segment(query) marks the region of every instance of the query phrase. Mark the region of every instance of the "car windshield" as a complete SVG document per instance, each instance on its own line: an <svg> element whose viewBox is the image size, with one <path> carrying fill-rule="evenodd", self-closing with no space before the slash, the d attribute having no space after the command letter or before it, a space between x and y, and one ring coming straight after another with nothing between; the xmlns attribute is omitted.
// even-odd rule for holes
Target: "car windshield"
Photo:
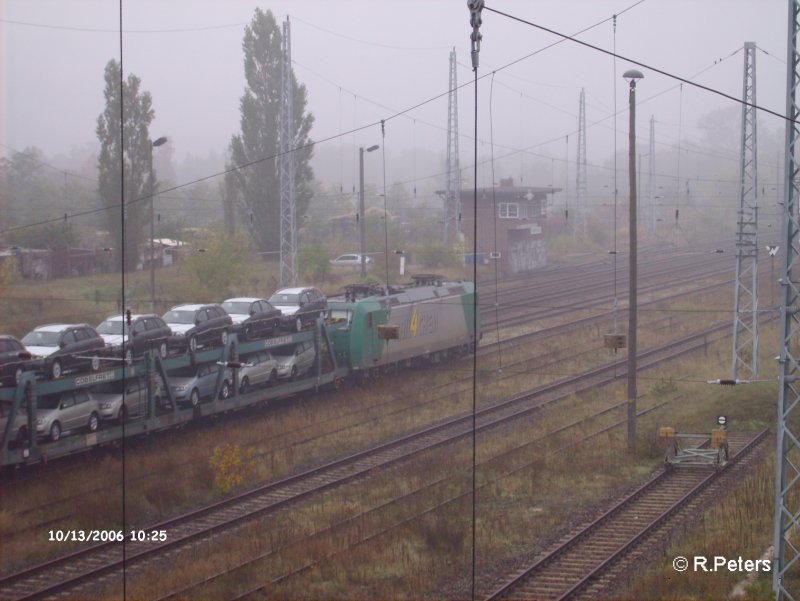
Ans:
<svg viewBox="0 0 800 601"><path fill-rule="evenodd" d="M45 396L37 398L37 404L38 408L47 409L54 409L59 407L62 398L58 395L54 396Z"/></svg>
<svg viewBox="0 0 800 601"><path fill-rule="evenodd" d="M223 302L222 306L228 314L248 314L251 302Z"/></svg>
<svg viewBox="0 0 800 601"><path fill-rule="evenodd" d="M102 335L122 335L128 331L129 329L126 322L122 320L106 320L96 327L97 332Z"/></svg>
<svg viewBox="0 0 800 601"><path fill-rule="evenodd" d="M275 348L270 351L273 357L277 360L284 358L289 357L294 355L294 347L291 345L286 345Z"/></svg>
<svg viewBox="0 0 800 601"><path fill-rule="evenodd" d="M299 301L299 294L276 293L270 297L269 302L274 305L297 305Z"/></svg>
<svg viewBox="0 0 800 601"><path fill-rule="evenodd" d="M34 330L26 335L21 342L26 346L36 346L53 347L59 345L60 333L56 332L38 331Z"/></svg>
<svg viewBox="0 0 800 601"><path fill-rule="evenodd" d="M123 382L122 380L114 382L106 383L98 385L92 388L93 392L108 394L118 394L122 392L124 388Z"/></svg>
<svg viewBox="0 0 800 601"><path fill-rule="evenodd" d="M169 373L174 376L181 378L191 378L197 376L198 368L189 366L175 370Z"/></svg>
<svg viewBox="0 0 800 601"><path fill-rule="evenodd" d="M195 318L195 311L173 310L165 314L163 320L168 323L183 324L194 324Z"/></svg>

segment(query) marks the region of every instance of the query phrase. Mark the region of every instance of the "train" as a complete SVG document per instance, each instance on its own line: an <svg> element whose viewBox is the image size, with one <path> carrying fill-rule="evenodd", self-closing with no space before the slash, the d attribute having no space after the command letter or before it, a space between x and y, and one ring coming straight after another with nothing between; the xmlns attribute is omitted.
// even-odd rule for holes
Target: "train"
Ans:
<svg viewBox="0 0 800 601"><path fill-rule="evenodd" d="M196 420L300 394L314 394L349 381L357 384L387 372L453 359L474 351L480 338L478 299L473 281L446 281L442 276L422 274L401 285L354 284L345 286L343 294L327 298L327 308L309 328L294 332L274 331L264 338L244 340L232 332L221 347L182 350L165 358L160 352L148 352L136 363L105 361L98 371L72 374L57 380L47 379L25 370L17 382L0 386L0 467L19 466L49 461L127 438L182 426ZM42 428L47 408L64 406L60 399L103 397L109 405L109 391L131 395L121 406L95 415L72 430L53 436L51 430ZM187 373L206 378L204 395L186 395L185 385ZM275 372L261 379L242 379L239 374L256 373L255 365L266 360L275 360ZM287 368L296 354L300 370ZM136 406L130 391L136 389Z"/></svg>

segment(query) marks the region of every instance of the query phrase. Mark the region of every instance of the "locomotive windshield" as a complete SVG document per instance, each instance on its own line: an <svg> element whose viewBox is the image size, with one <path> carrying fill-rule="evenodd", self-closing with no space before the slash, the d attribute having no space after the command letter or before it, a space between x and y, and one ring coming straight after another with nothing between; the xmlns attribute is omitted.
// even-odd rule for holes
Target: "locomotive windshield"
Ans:
<svg viewBox="0 0 800 601"><path fill-rule="evenodd" d="M352 318L352 311L348 309L330 309L328 313L328 317L331 321L350 323Z"/></svg>

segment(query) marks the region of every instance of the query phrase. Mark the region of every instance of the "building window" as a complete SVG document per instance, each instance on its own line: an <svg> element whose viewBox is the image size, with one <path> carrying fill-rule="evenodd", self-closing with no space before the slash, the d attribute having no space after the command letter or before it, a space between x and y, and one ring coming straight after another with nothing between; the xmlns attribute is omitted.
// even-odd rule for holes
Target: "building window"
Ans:
<svg viewBox="0 0 800 601"><path fill-rule="evenodd" d="M520 217L519 212L519 203L499 203L499 218L508 219L516 219Z"/></svg>

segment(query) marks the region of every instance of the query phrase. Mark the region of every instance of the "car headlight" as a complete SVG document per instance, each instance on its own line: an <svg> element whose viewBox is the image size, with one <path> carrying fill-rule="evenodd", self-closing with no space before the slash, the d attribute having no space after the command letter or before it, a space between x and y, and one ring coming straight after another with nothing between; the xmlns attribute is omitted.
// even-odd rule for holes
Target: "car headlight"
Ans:
<svg viewBox="0 0 800 601"><path fill-rule="evenodd" d="M47 419L45 418L37 418L37 426L42 426L46 424L47 423Z"/></svg>
<svg viewBox="0 0 800 601"><path fill-rule="evenodd" d="M177 385L172 387L172 390L176 392L183 392L187 390L188 389L188 385Z"/></svg>
<svg viewBox="0 0 800 601"><path fill-rule="evenodd" d="M110 402L104 402L100 404L100 408L103 409L111 409L112 407L112 403Z"/></svg>

